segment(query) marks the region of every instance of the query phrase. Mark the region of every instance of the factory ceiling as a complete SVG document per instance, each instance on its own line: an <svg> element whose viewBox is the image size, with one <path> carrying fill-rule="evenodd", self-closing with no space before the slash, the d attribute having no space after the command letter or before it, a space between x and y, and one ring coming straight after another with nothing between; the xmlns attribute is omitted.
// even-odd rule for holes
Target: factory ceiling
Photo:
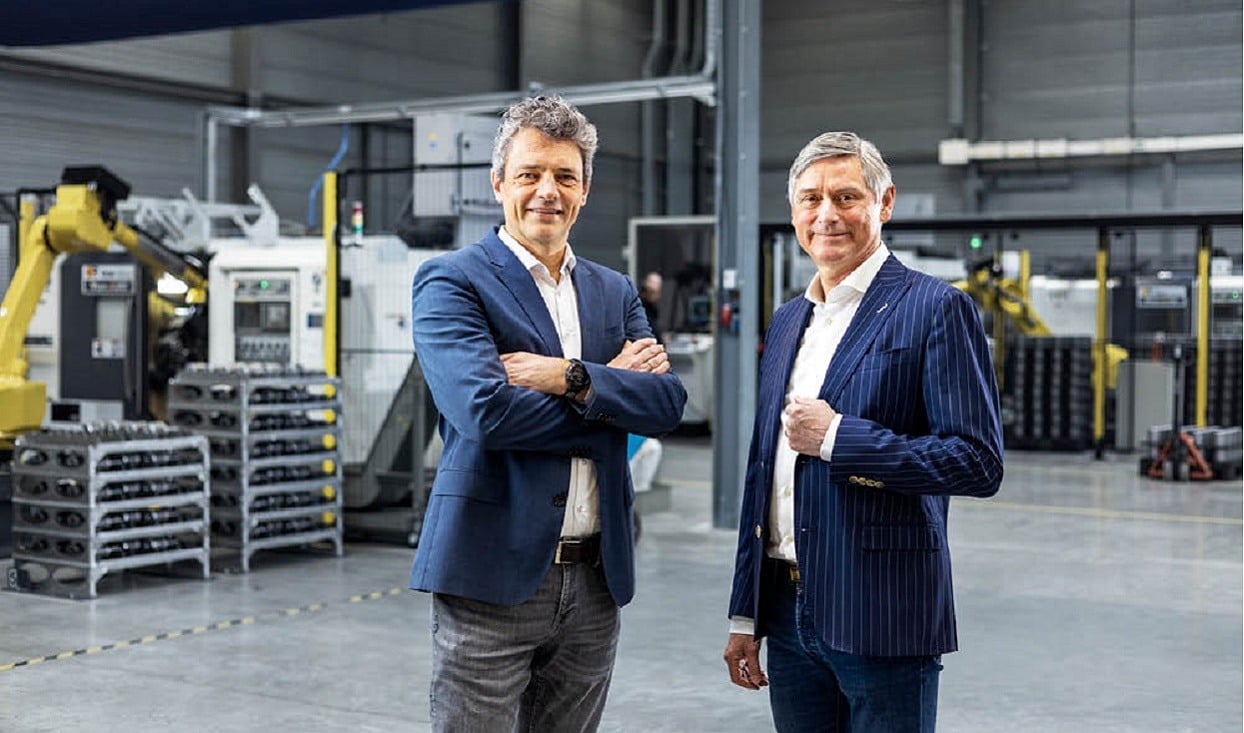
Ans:
<svg viewBox="0 0 1244 733"><path fill-rule="evenodd" d="M110 3L82 0L5 0L0 6L0 46L27 47L91 42L280 22L409 10L473 2L478 0L261 0L194 0L190 2L170 2L166 0L116 0Z"/></svg>

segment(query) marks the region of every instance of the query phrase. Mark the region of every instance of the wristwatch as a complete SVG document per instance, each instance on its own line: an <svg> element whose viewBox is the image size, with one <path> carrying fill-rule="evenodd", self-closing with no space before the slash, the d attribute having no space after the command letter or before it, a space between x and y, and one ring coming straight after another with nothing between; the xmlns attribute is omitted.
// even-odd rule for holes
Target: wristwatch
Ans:
<svg viewBox="0 0 1244 733"><path fill-rule="evenodd" d="M591 381L590 376L583 363L577 359L569 359L569 364L565 372L566 390L563 396L572 398L590 387Z"/></svg>

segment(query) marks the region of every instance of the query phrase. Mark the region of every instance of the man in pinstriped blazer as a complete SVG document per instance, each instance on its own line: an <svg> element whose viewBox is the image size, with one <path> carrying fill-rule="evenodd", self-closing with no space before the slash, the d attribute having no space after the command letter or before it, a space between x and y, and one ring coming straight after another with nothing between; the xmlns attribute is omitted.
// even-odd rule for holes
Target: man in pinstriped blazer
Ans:
<svg viewBox="0 0 1244 733"><path fill-rule="evenodd" d="M985 336L972 301L959 290L902 266L881 241L881 225L890 219L897 189L877 147L849 132L828 132L813 139L798 155L790 170L788 191L796 237L818 270L804 295L783 305L772 318L760 367L759 403L746 473L725 660L732 683L748 689L767 687L777 731L933 731L942 654L957 649L947 525L950 496L991 497L1002 479L1002 440L997 389ZM767 639L767 675L758 658L763 639Z"/></svg>

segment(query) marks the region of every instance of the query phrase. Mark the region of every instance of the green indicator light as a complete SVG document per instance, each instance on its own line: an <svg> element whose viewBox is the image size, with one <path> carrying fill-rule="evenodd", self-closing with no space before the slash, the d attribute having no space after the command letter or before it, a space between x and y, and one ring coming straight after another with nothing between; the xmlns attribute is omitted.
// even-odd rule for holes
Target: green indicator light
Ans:
<svg viewBox="0 0 1244 733"><path fill-rule="evenodd" d="M969 241L969 245L971 249L981 249L983 245L983 238L978 235L973 235Z"/></svg>
<svg viewBox="0 0 1244 733"><path fill-rule="evenodd" d="M260 280L259 285L260 289L265 290L269 288L269 281L265 279L264 280Z"/></svg>

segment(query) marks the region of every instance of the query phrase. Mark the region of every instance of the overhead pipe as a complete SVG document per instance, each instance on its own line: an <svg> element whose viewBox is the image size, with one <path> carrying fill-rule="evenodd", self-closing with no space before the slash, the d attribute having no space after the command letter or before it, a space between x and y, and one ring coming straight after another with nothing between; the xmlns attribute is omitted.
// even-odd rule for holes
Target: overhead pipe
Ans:
<svg viewBox="0 0 1244 733"><path fill-rule="evenodd" d="M281 128L351 123L399 121L434 112L453 112L466 114L496 112L530 95L528 91L512 91L389 102L332 105L281 110L264 110L244 107L212 106L206 111L204 193L205 201L215 201L217 182L216 146L218 142L217 127L223 125L240 127ZM716 105L716 36L720 0L705 0L705 55L703 67L694 74L605 83L543 88L546 92L559 95L570 103L583 106L691 97L710 107Z"/></svg>
<svg viewBox="0 0 1244 733"><path fill-rule="evenodd" d="M1126 156L1142 154L1168 154L1207 151L1244 149L1244 134L1228 133L1200 135L1152 137L1119 137L1090 140L1034 139L1003 141L971 141L964 139L947 139L939 142L938 158L941 165L966 165L975 161L1004 161Z"/></svg>

